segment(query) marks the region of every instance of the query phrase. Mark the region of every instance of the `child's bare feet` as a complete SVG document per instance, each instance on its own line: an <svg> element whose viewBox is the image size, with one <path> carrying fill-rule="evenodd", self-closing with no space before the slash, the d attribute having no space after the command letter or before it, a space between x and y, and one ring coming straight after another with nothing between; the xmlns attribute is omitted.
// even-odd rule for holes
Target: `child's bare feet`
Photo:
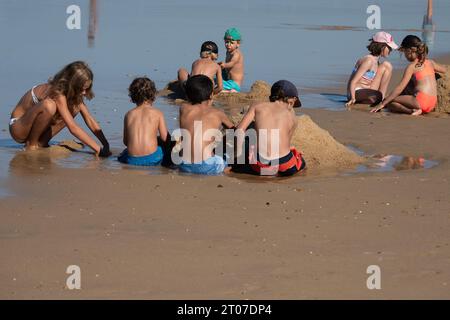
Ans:
<svg viewBox="0 0 450 320"><path fill-rule="evenodd" d="M413 116L417 116L422 114L422 109L418 109L411 114Z"/></svg>
<svg viewBox="0 0 450 320"><path fill-rule="evenodd" d="M37 145L26 144L24 148L25 151L32 151L40 149L40 147L41 146Z"/></svg>

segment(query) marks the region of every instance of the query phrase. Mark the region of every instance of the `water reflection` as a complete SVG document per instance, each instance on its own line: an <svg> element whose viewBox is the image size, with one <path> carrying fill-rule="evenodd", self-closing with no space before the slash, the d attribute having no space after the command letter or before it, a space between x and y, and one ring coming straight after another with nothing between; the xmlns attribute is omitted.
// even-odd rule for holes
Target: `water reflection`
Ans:
<svg viewBox="0 0 450 320"><path fill-rule="evenodd" d="M424 15L422 29L423 29L422 33L422 37L427 45L428 47L432 48L434 44L436 27L432 20L433 8L433 0L428 0L427 13L428 14Z"/></svg>
<svg viewBox="0 0 450 320"><path fill-rule="evenodd" d="M89 18L88 37L88 45L90 48L94 47L95 43L95 36L97 31L98 21L97 0L90 0Z"/></svg>
<svg viewBox="0 0 450 320"><path fill-rule="evenodd" d="M421 157L401 156L397 155L377 155L373 157L375 161L370 164L358 167L357 172L387 172L407 170L424 169L429 169L437 165L438 162L430 160L425 159Z"/></svg>

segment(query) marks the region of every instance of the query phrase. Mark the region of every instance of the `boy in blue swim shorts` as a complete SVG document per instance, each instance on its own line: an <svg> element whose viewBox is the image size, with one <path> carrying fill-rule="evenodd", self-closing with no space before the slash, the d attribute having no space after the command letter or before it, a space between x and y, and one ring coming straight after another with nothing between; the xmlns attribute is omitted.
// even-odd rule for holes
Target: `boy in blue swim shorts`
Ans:
<svg viewBox="0 0 450 320"><path fill-rule="evenodd" d="M183 133L183 156L179 165L180 171L190 173L210 175L222 174L227 166L227 163L223 156L215 153L216 142L222 142L222 134L220 130L222 126L226 128L234 128L234 125L222 110L217 109L212 106L213 84L210 78L204 75L196 75L189 78L186 83L185 90L189 103L183 104L180 108L180 128Z"/></svg>
<svg viewBox="0 0 450 320"><path fill-rule="evenodd" d="M227 51L226 56L225 62L221 62L218 64L222 67L223 87L223 92L240 92L243 80L244 74L244 60L243 55L239 48L240 44L242 38L239 30L235 28L231 28L226 31L224 36L225 46Z"/></svg>
<svg viewBox="0 0 450 320"><path fill-rule="evenodd" d="M163 113L152 105L156 96L156 90L154 82L146 77L134 79L129 88L129 95L132 102L136 104L136 107L127 112L124 119L124 124L123 143L128 147L119 155L118 160L123 163L142 166L153 166L158 165L162 162L164 154L162 148L158 144L158 133L162 142L168 142L169 136Z"/></svg>

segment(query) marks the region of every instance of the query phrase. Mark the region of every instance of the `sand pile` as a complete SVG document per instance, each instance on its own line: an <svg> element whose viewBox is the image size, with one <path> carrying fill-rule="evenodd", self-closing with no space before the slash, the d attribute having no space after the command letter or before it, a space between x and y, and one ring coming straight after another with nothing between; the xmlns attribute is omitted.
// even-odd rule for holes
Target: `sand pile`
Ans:
<svg viewBox="0 0 450 320"><path fill-rule="evenodd" d="M438 103L436 107L435 111L441 113L450 113L450 78L449 71L447 71L447 72L443 77L438 80L437 81Z"/></svg>
<svg viewBox="0 0 450 320"><path fill-rule="evenodd" d="M321 168L320 169L326 168L330 169L335 168L348 168L364 162L366 159L360 156L337 141L331 136L329 132L321 128L307 115L297 116L298 121L298 125L292 139L292 145L296 147L296 149L302 152L307 164L308 168L313 169ZM231 120L237 125L244 115L239 115L231 116Z"/></svg>
<svg viewBox="0 0 450 320"><path fill-rule="evenodd" d="M350 167L365 161L365 159L349 149L334 139L329 132L321 128L307 115L298 116L298 126L293 136L292 143L296 148L302 152L304 157L307 162L309 168L339 168Z"/></svg>
<svg viewBox="0 0 450 320"><path fill-rule="evenodd" d="M270 94L270 85L264 81L259 80L254 82L249 92L231 93L220 93L214 97L214 100L222 104L248 104L253 102L262 101L267 101ZM172 81L162 90L158 92L158 96L167 98L172 100L176 103L182 103L186 102L186 98L184 92L180 88L178 81Z"/></svg>
<svg viewBox="0 0 450 320"><path fill-rule="evenodd" d="M258 80L253 83L249 92L231 93L221 93L216 96L215 100L221 103L228 104L248 104L254 102L264 101L268 101L268 97L270 96L270 91L271 87L268 83L264 81Z"/></svg>

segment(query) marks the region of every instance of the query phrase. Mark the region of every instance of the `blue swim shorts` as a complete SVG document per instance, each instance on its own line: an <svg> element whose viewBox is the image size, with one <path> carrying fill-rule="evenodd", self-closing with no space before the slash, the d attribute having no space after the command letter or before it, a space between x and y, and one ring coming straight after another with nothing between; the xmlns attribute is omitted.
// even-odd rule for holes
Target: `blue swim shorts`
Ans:
<svg viewBox="0 0 450 320"><path fill-rule="evenodd" d="M230 91L234 89L235 91L240 92L241 92L241 89L239 85L233 80L223 80L223 90L225 90Z"/></svg>
<svg viewBox="0 0 450 320"><path fill-rule="evenodd" d="M163 158L163 153L162 149L159 145L156 150L156 151L151 154L144 156L132 156L128 154L128 150L126 149L119 155L118 160L120 162L132 165L143 166L155 166L160 164Z"/></svg>
<svg viewBox="0 0 450 320"><path fill-rule="evenodd" d="M217 175L222 173L227 166L227 162L221 156L215 155L200 163L188 163L182 162L179 166L180 171L188 173L198 174L211 175Z"/></svg>

